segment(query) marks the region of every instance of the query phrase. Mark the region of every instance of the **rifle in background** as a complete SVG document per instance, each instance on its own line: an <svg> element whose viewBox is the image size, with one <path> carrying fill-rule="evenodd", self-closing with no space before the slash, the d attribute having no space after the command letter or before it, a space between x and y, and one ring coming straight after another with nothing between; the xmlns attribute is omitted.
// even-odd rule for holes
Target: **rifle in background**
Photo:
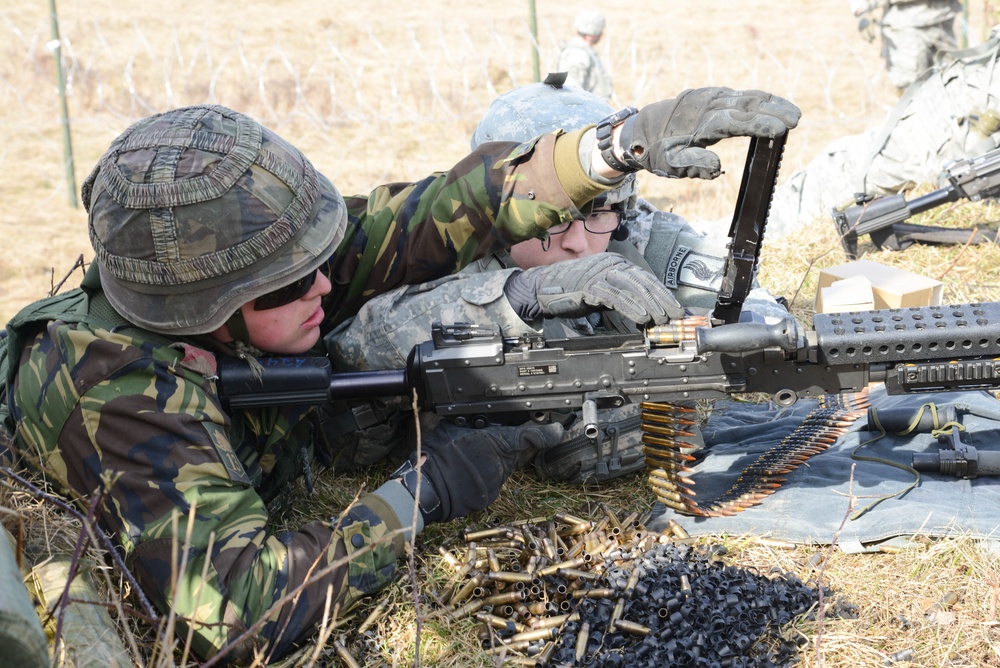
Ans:
<svg viewBox="0 0 1000 668"><path fill-rule="evenodd" d="M1000 195L1000 147L976 157L957 160L946 164L943 171L949 185L923 196L907 201L902 194L878 197L859 193L854 204L833 211L833 218L847 257L851 260L857 259L858 238L867 234L878 248L887 247L893 250L903 250L914 242L960 244L973 243L996 243L997 232L982 232L978 230L907 224L903 222L915 215L949 203L965 199L976 201Z"/></svg>

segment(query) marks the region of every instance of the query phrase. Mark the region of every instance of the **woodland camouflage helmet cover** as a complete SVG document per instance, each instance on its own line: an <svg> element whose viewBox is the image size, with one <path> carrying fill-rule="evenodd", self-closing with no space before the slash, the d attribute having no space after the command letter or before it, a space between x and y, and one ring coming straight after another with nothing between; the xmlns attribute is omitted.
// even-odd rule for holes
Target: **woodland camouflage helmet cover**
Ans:
<svg viewBox="0 0 1000 668"><path fill-rule="evenodd" d="M84 184L81 195L89 215L89 236L96 253L103 289L113 306L131 322L158 333L199 334L217 330L241 305L309 274L327 260L345 234L347 212L341 195L299 150L249 117L221 106L205 105L177 109L139 121L115 140Z"/></svg>
<svg viewBox="0 0 1000 668"><path fill-rule="evenodd" d="M561 128L568 131L596 124L605 117L613 113L614 109L603 99L578 87L564 84L566 73L548 74L544 82L524 85L513 89L494 99L473 133L470 146L474 150L482 143L493 141L509 141L524 142L538 136ZM634 205L636 194L635 176L629 173L620 186L607 193L607 201L610 205L625 202L627 209Z"/></svg>

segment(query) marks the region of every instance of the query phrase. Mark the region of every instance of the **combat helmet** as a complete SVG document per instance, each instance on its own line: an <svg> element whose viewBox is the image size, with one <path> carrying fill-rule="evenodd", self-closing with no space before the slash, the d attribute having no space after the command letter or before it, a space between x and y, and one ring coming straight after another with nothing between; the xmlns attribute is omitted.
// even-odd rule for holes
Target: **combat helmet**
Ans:
<svg viewBox="0 0 1000 668"><path fill-rule="evenodd" d="M103 290L115 309L133 323L155 332L184 335L209 333L222 326L243 304L306 276L326 261L346 233L346 206L338 191L299 150L249 117L222 106L202 105L177 109L143 119L126 130L112 144L83 185L82 198L87 209L90 240L94 248Z"/></svg>
<svg viewBox="0 0 1000 668"><path fill-rule="evenodd" d="M613 113L614 109L603 99L576 86L565 85L566 73L550 73L543 82L519 86L495 98L472 134L471 147L474 151L481 144L492 141L510 141L523 142L560 128L569 131L596 124L605 117ZM606 194L606 201L611 204L622 204L625 210L634 207L637 194L634 174L628 174L622 184Z"/></svg>
<svg viewBox="0 0 1000 668"><path fill-rule="evenodd" d="M602 34L605 28L605 18L601 13L591 10L586 10L579 13L576 17L574 23L574 27L578 34L584 35L597 36Z"/></svg>

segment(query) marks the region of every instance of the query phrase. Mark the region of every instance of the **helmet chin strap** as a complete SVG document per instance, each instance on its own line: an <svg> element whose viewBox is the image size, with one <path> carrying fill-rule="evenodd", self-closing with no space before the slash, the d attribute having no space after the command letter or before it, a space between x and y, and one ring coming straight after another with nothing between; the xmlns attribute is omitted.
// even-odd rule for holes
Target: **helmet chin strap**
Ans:
<svg viewBox="0 0 1000 668"><path fill-rule="evenodd" d="M233 338L233 346L237 354L241 359L252 360L256 363L256 358L263 355L263 352L251 344L250 337L246 323L242 313L242 308L235 311L226 322L227 329Z"/></svg>

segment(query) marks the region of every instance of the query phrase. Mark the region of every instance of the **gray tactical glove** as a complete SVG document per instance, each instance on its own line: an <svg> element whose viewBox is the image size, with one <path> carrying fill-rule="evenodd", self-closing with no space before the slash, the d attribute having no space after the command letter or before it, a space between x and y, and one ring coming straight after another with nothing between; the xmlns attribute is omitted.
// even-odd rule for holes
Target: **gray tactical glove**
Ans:
<svg viewBox="0 0 1000 668"><path fill-rule="evenodd" d="M685 313L671 291L653 275L614 253L602 253L585 257L529 269L513 274L506 282L504 291L512 307L524 321L530 322L541 317L573 317L585 315L596 310L611 309L639 324L665 324L671 320L684 318Z"/></svg>
<svg viewBox="0 0 1000 668"><path fill-rule="evenodd" d="M635 169L644 169L660 176L676 178L694 178L713 179L721 173L721 164L718 155L704 148L725 138L739 136L773 138L796 126L801 114L799 108L783 98L758 90L735 90L723 87L684 90L677 98L650 104L624 121L619 138L625 164Z"/></svg>

